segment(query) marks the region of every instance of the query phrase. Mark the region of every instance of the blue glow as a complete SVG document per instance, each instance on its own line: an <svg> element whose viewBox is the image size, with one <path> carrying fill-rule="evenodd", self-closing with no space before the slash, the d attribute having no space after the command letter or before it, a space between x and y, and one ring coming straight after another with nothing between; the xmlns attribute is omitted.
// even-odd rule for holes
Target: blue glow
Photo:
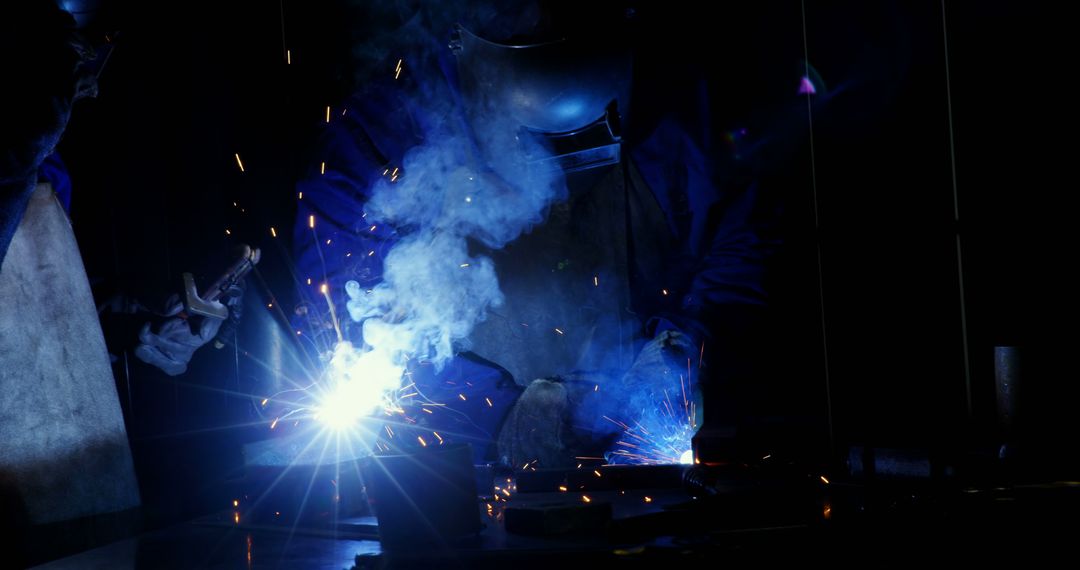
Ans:
<svg viewBox="0 0 1080 570"><path fill-rule="evenodd" d="M393 395L398 389L404 368L396 364L382 351L359 351L347 342L341 342L336 347L327 371L328 387L319 397L314 413L315 418L331 429L339 430L348 429L356 425L362 418L372 414L382 408L393 407Z"/></svg>

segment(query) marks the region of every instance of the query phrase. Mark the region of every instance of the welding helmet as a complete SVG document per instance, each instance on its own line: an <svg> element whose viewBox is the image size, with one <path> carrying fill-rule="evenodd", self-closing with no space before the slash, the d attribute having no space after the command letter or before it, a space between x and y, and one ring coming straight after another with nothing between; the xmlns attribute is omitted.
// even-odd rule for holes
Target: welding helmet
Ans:
<svg viewBox="0 0 1080 570"><path fill-rule="evenodd" d="M562 37L532 42L509 41L502 43L486 39L459 24L455 26L450 45L456 57L456 71L465 114L475 127L496 116L503 128L514 128L513 140L527 141L526 152L533 154L532 162L547 164L568 173L615 163L620 160L621 114L628 108L631 62L629 49L606 34L595 34L590 37Z"/></svg>

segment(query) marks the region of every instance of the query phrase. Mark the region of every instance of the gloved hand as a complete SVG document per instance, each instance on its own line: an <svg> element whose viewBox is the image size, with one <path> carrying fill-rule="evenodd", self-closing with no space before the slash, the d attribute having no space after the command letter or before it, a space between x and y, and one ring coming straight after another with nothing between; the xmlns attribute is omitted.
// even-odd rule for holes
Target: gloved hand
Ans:
<svg viewBox="0 0 1080 570"><path fill-rule="evenodd" d="M688 358L691 358L691 369L697 356L695 349L687 335L674 330L665 330L657 335L642 348L631 367L622 380L622 388L631 393L658 387L660 391L672 384L668 381L673 379L676 387L679 383L678 378L681 373L685 377L688 373Z"/></svg>
<svg viewBox="0 0 1080 570"><path fill-rule="evenodd" d="M665 330L657 335L642 348L631 367L619 381L617 393L622 408L631 418L640 415L646 408L651 409L661 405L664 399L664 390L672 397L680 388L680 374L687 383L688 359L691 359L689 368L694 368L697 354L688 336L675 330Z"/></svg>
<svg viewBox="0 0 1080 570"><path fill-rule="evenodd" d="M568 413L569 402L566 387L560 382L544 379L537 379L530 383L509 412L498 435L497 442L500 461L509 466L520 468L526 463L536 461L541 468L560 468L569 467L572 454L564 442L564 423Z"/></svg>
<svg viewBox="0 0 1080 570"><path fill-rule="evenodd" d="M691 358L691 367L696 369L696 352L688 336L678 331L668 330L660 333L642 348L630 369L620 377L610 378L600 373L577 373L565 378L538 379L531 382L510 411L499 433L497 442L500 459L504 464L519 468L524 464L536 460L539 468L567 468L575 464L574 456L593 455L609 450L619 427L604 416L630 423L660 409L667 389L668 397L675 403L681 389L679 375L687 375L687 359Z"/></svg>
<svg viewBox="0 0 1080 570"><path fill-rule="evenodd" d="M166 304L167 308L163 315L168 318L156 331L152 330L151 323L145 323L139 334L140 343L135 350L135 356L141 360L158 368L170 376L174 376L184 373L195 351L214 339L226 320L232 321L239 316L242 297L242 288L236 287L221 299L229 309L230 315L228 319L221 319L209 317L196 317L197 323L195 331L189 320L177 316L183 309L183 305L174 294Z"/></svg>

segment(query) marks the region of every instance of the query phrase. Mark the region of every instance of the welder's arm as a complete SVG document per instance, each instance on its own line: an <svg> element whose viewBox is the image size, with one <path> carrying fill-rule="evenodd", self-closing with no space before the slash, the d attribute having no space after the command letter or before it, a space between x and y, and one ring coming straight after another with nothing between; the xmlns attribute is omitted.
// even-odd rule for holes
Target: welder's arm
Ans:
<svg viewBox="0 0 1080 570"><path fill-rule="evenodd" d="M313 321L314 313L324 313L325 306L319 289L325 282L332 300L343 307L345 300L345 282L356 281L364 288L374 285L381 279L383 258L393 243L394 233L391 227L367 221L364 208L372 187L381 179L384 168L359 122L349 116L328 126L318 142L316 154L307 172L297 185L299 199L293 238L293 254L301 287L307 290L306 299L317 305L317 310L294 316L294 325L305 334L333 329ZM339 318L347 314L341 310Z"/></svg>
<svg viewBox="0 0 1080 570"><path fill-rule="evenodd" d="M780 246L780 239L777 232L778 215L772 202L765 197L756 183L731 193L712 207L709 223L711 235L708 247L693 273L681 302L679 311L657 327L657 332L667 329L681 330L699 343L707 337L737 335L738 331L754 325L768 302L769 267Z"/></svg>

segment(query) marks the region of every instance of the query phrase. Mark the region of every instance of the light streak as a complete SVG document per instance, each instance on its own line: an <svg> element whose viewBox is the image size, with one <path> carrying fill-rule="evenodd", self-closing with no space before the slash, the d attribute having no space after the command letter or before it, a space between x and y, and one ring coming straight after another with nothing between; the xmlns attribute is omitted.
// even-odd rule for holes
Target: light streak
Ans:
<svg viewBox="0 0 1080 570"><path fill-rule="evenodd" d="M238 165L242 173L246 171L245 170L241 160L238 153L234 153L235 158Z"/></svg>

